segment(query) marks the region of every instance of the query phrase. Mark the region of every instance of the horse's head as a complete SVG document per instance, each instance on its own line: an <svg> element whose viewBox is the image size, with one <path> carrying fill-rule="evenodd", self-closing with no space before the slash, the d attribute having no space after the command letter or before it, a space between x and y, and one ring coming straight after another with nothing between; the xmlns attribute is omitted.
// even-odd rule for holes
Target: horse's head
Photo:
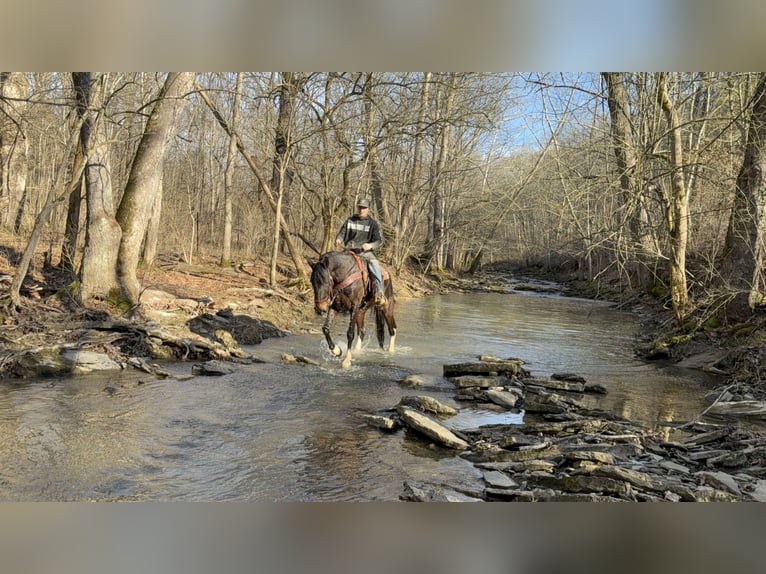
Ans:
<svg viewBox="0 0 766 574"><path fill-rule="evenodd" d="M321 315L329 310L331 303L331 297L333 281L327 265L327 257L322 257L317 262L312 265L311 282L314 294L314 306L316 313Z"/></svg>

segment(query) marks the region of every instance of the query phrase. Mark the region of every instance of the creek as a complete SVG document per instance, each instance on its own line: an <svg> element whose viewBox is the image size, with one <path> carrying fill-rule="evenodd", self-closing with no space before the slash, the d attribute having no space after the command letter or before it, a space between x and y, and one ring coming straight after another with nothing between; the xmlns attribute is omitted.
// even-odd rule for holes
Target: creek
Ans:
<svg viewBox="0 0 766 574"><path fill-rule="evenodd" d="M443 424L458 430L491 423L522 423L525 413L489 410L454 401L454 387L441 376L444 363L474 361L480 355L521 358L535 378L569 371L608 388L608 395L588 395L589 406L606 409L656 429L667 429L662 422L691 420L707 406L702 397L719 381L701 372L637 360L632 353L638 318L603 302L528 293L473 293L432 296L398 302L395 311L399 327L395 354L378 350L372 322L368 324L368 338L349 369L341 369L339 360L329 354L316 317L317 333L270 339L245 350L264 362L237 366L234 373L217 377L190 377L191 363L162 363L174 376L162 379L134 370L53 379L4 381L0 385L0 501L396 501L406 480L475 487L482 479L475 467L448 449L433 446L407 429L388 434L366 425L359 416L395 406L403 395L426 394L461 410ZM319 360L320 365L281 364L283 352ZM347 317L337 317L332 328L337 341L344 341ZM411 374L421 375L423 386L407 388L396 382Z"/></svg>

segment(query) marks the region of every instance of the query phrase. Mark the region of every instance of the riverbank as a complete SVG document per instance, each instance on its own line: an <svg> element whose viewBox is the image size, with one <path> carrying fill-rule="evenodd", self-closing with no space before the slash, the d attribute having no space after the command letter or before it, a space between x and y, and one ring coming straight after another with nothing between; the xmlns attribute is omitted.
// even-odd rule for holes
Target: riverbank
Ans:
<svg viewBox="0 0 766 574"><path fill-rule="evenodd" d="M268 285L269 269L267 261L243 261L230 268L221 268L213 258L199 258L191 264L170 256L161 257L154 266L141 271L141 315L127 320L102 300L85 309L75 304L68 293L66 274L45 267L40 253L22 287L23 303L15 316L0 316L0 334L7 352L0 364L0 374L11 375L11 354L60 345L101 353L121 363L138 354L164 353L167 357L203 359L238 357L237 346L277 332L296 333L319 333L319 322L313 310L313 296L310 287L299 285L289 270L289 262L278 265L278 280L275 286ZM499 264L485 268L480 274L459 276L453 274L425 275L407 268L394 280L397 300L432 294L479 291L535 290L585 298L607 300L638 315L642 326L636 341L636 352L645 358L712 372L724 378L727 400L766 400L763 342L766 325L762 317L755 315L746 324L724 325L693 316L680 327L662 302L646 294L627 292L603 282L600 287L566 272ZM19 251L11 246L0 247L0 283L8 285L14 269L13 254ZM222 334L219 323L233 321L241 323L233 338ZM152 349L141 340L160 340ZM190 357L188 341L193 341L194 355Z"/></svg>
<svg viewBox="0 0 766 574"><path fill-rule="evenodd" d="M165 358L183 360L242 359L241 345L256 344L267 337L290 333L319 333L320 321L313 310L313 293L310 287L299 283L291 272L289 261L279 261L276 285L269 285L269 263L258 259L239 262L228 268L221 268L214 258L198 257L192 264L171 256L161 257L153 266L139 271L142 286L140 312L129 317L106 301L94 301L84 308L73 300L67 287L72 278L58 269L44 266L44 254L38 254L21 288L22 304L12 312L0 305L0 336L5 350L0 359L0 378L63 374L72 369L99 368L97 363L75 366L69 359L59 360L59 355L85 351L90 362L96 354L104 368L112 368L115 364L136 366L136 357ZM422 296L434 292L434 282L406 269L396 280L396 299ZM10 286L20 248L0 243L0 287ZM143 361L138 368L147 368Z"/></svg>
<svg viewBox="0 0 766 574"><path fill-rule="evenodd" d="M571 385L560 392L561 382L513 380L502 393L495 381L470 393L458 388L454 400L508 399L505 394L516 390L524 410L541 419L521 427L514 425L463 432L462 438L477 457L475 468L505 484L515 477L522 488L495 484L481 494L484 500L598 500L605 484L612 487L611 500L748 500L762 491L766 477L761 471L766 434L755 432L745 435L731 423L737 416L752 417L753 413L724 412L724 421L713 426L698 420L686 421L690 436L682 440L662 439L628 420L618 420L610 413L582 411L572 399ZM4 345L2 364L7 376L19 375L13 368L15 359L36 355L32 351L49 348L53 355L40 355L38 364L50 368L54 354L69 354L74 349L102 355L108 362L106 368L136 368L167 377L144 358L161 350L177 352L173 358L195 361L191 374L215 374L201 367L220 368L219 358L238 363L254 360L237 352L240 346L259 342L258 337L277 336L286 332L320 334L321 319L313 313L313 294L284 272L275 287L267 285L268 267L264 262L246 262L223 270L212 260L200 260L192 264L166 257L153 268L142 272L142 314L132 320L113 314L104 301L84 310L69 300L61 274L38 266L23 287L24 302L15 316L6 317L0 330ZM717 412L731 404L740 409L758 402L760 388L741 372L724 375L748 349L728 348L724 329L707 325L684 338L673 331L668 312L647 297L626 296L616 304L641 316L644 327L636 344L653 353L652 359L675 364L697 360L699 369L720 369L726 384L709 399ZM421 276L410 269L395 280L397 300L442 293L531 291L615 301L603 290L597 293L587 284L562 275L535 273L535 269L511 269L500 266L473 276ZM600 431L593 434L588 449L582 446L583 431L572 432L568 424L583 424L610 427L609 437ZM438 499L438 494L411 483L409 499ZM626 457L624 439L627 435L634 455ZM536 463L529 469L525 457L534 455ZM545 432L533 424L553 425ZM725 353L712 363L713 353ZM588 451L586 463L581 451Z"/></svg>

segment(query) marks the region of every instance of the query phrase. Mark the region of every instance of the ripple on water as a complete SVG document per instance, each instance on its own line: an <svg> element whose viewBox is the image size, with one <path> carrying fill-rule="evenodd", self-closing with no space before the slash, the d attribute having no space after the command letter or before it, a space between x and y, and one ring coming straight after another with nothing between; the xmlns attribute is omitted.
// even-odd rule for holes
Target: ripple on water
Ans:
<svg viewBox="0 0 766 574"><path fill-rule="evenodd" d="M575 372L610 389L608 397L588 397L597 408L613 407L619 414L642 421L683 420L701 411L702 378L699 372L667 369L635 360L631 346L637 325L634 317L603 304L523 294L473 294L430 297L397 302L397 352L391 356L379 350L373 337L355 354L352 369L340 369L340 360L330 355L322 334L293 336L270 340L247 349L266 363L238 366L234 373L219 377L154 380L137 371L0 386L0 498L7 500L228 500L265 501L298 500L398 500L405 480L467 484L480 479L478 470L451 450L434 446L409 431L383 432L365 425L357 414L391 408L406 394L426 394L461 409L459 414L444 423L456 430L488 424L521 424L524 413L500 412L454 401L454 389L442 376L443 364L474 360L481 354L521 358L534 376L544 377L556 372ZM280 364L281 353L307 356L320 362L321 366ZM427 383L422 387L403 387L396 382L409 374L420 374ZM191 363L174 363L168 370L188 375ZM335 327L342 342L348 322L338 320ZM114 393L103 392L106 383L116 388Z"/></svg>

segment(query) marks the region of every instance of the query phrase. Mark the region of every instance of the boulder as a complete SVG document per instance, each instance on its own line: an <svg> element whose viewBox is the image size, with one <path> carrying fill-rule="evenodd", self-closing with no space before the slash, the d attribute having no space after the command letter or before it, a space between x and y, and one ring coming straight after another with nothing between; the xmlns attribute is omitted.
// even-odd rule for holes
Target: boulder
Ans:
<svg viewBox="0 0 766 574"><path fill-rule="evenodd" d="M95 371L112 370L117 370L121 369L121 365L113 360L106 354L87 350L67 350L62 353L63 357L72 364L71 371L74 374L83 374Z"/></svg>

